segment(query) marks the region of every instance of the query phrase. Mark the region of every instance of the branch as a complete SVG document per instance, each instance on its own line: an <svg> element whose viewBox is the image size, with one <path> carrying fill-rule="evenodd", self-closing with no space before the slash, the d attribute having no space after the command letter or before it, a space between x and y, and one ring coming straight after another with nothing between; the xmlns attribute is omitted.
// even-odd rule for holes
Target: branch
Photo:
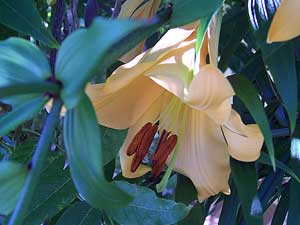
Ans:
<svg viewBox="0 0 300 225"><path fill-rule="evenodd" d="M56 126L59 120L59 116L62 106L62 101L59 99L55 99L52 109L46 120L43 130L36 149L31 162L28 166L29 173L27 177L24 185L20 194L19 200L13 213L9 221L8 225L20 225L22 224L31 203L32 197L36 189L37 184L38 184L41 172L46 160L47 154L51 144Z"/></svg>

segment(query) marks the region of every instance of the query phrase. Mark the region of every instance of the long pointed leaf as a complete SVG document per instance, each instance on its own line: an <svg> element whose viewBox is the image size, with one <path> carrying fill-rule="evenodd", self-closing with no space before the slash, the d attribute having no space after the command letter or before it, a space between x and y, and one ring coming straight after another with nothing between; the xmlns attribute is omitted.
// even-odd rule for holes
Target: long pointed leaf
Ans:
<svg viewBox="0 0 300 225"><path fill-rule="evenodd" d="M11 28L31 36L38 40L42 41L45 44L51 47L57 48L58 44L51 34L47 30L43 24L40 16L37 10L33 5L33 0L21 0L23 1L15 0L0 0L0 23L10 27Z"/></svg>
<svg viewBox="0 0 300 225"><path fill-rule="evenodd" d="M72 34L63 42L58 54L55 69L58 78L62 81L64 88L62 91L62 97L67 108L71 108L76 106L84 94L84 88L86 84L99 70L99 68L106 68L109 66L116 60L155 31L169 19L172 8L168 8L148 22L149 21L119 20L110 20L102 18L95 18L93 23L88 29L84 29L77 31Z"/></svg>
<svg viewBox="0 0 300 225"><path fill-rule="evenodd" d="M264 108L260 99L257 91L251 82L245 77L241 75L235 75L227 77L232 85L236 95L238 96L248 109L255 121L258 125L261 131L264 136L265 141L273 168L275 169L275 162L274 147L272 139L272 135L267 116L264 110Z"/></svg>
<svg viewBox="0 0 300 225"><path fill-rule="evenodd" d="M249 163L241 162L231 158L230 162L233 180L237 188L237 190L241 204L244 217L246 221L247 225L263 225L263 220L262 215L263 213L261 204L257 194L257 183L258 179L256 173L256 169L253 163Z"/></svg>
<svg viewBox="0 0 300 225"><path fill-rule="evenodd" d="M0 214L1 214L7 215L12 212L15 207L19 197L21 190L26 178L27 172L26 168L24 167L20 164L8 161L4 161L0 163Z"/></svg>
<svg viewBox="0 0 300 225"><path fill-rule="evenodd" d="M37 97L31 100L29 100L19 105L11 111L0 117L0 136L2 136L15 128L19 125L27 120L32 118L36 112L37 113L46 104L47 100L44 96L40 96L42 97Z"/></svg>
<svg viewBox="0 0 300 225"><path fill-rule="evenodd" d="M106 181L103 169L102 146L100 138L100 132L93 106L87 96L85 95L78 106L67 112L64 122L64 139L69 163L71 171L72 178L76 188L82 197L92 206L99 209L118 207L128 204L131 200L130 196L112 184Z"/></svg>

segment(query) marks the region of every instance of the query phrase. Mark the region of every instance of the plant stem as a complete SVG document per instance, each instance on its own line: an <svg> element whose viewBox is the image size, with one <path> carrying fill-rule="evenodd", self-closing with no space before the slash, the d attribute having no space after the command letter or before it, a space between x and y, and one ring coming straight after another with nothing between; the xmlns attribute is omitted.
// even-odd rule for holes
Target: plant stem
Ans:
<svg viewBox="0 0 300 225"><path fill-rule="evenodd" d="M21 84L16 84L8 86L0 87L0 98L11 96L13 95L28 94L43 93L48 92L55 95L59 93L60 87L59 85L54 83L48 82L44 81L46 82L40 82Z"/></svg>
<svg viewBox="0 0 300 225"><path fill-rule="evenodd" d="M43 130L36 149L31 162L28 166L29 172L24 185L20 194L19 200L13 213L9 221L8 225L21 225L25 217L31 202L34 193L39 180L42 169L45 163L45 160L53 138L56 125L59 121L59 116L62 106L62 101L59 99L55 99L53 105L52 109L46 120Z"/></svg>

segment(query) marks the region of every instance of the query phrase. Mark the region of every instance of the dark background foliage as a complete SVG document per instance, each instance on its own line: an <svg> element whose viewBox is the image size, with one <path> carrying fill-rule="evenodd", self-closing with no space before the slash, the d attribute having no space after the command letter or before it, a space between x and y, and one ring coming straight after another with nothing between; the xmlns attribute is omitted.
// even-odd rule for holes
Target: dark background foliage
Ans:
<svg viewBox="0 0 300 225"><path fill-rule="evenodd" d="M270 45L266 43L266 36L273 15L280 2L276 0L226 0L222 8L224 15L221 31L219 54L219 68L232 76L228 77L236 93L234 100L234 107L240 114L245 123L257 123L263 132L265 139L261 157L255 163L244 163L231 159L232 174L230 179L231 195L227 196L221 194L211 197L202 203L196 202L197 194L190 180L182 175L173 173L169 181L167 191L156 194L155 183L147 175L133 180L127 180L121 176L118 158L118 151L126 135L126 130L118 131L105 127L99 126L99 134L87 130L86 137L98 135L102 141L101 146L105 179L113 181L118 191L131 195L133 200L130 204L116 209L105 209L105 202L97 201L91 205L81 200L90 198L76 184L77 177L72 180L66 158L65 144L62 135L64 131L62 120L56 128L54 136L51 140L51 150L41 168L41 175L29 206L24 215L24 225L64 225L123 224L127 225L154 224L158 225L171 224L185 224L202 225L207 216L221 209L219 225L256 225L263 224L263 215L271 207L275 208L272 225L283 224L286 217L289 225L298 225L300 220L299 181L300 174L299 153L299 91L300 45L299 38L286 42ZM14 10L7 8L7 1L0 0L0 40L15 37L31 40L45 53L50 63L49 75L55 71L54 66L58 47L62 44L59 53L72 68L66 73L63 69L56 71L64 86L62 97L67 106L77 105L86 81L103 82L116 67L122 63L116 59L146 37L146 47L152 47L167 29L185 24L200 18L209 18L221 5L223 1L185 0L173 0L173 14L165 10L160 11L160 22L128 24L130 30L119 38L114 36L114 30L123 25L117 22L112 24L111 30L107 31L96 55L103 63L100 71L97 62L83 72L79 83L67 83L82 64L91 59L90 52L84 50L95 43L83 41L81 48L68 49L63 41L80 27L89 27L94 33L93 42L101 36L101 23L92 23L95 16L111 18L116 16L121 2L88 0L58 0L50 7L45 0L9 1ZM12 105L3 100L0 106L0 156L1 162L11 162L19 164L1 164L0 171L0 217L0 224L7 225L23 184L48 113L40 107L43 101L37 106L38 97L33 97L27 104L12 109ZM69 135L77 140L76 147L81 145L82 133L70 131ZM70 45L76 45L78 40L85 40L87 33L82 32L70 41ZM79 109L72 112L73 118L86 116ZM0 100L10 88L0 86ZM50 85L48 91L53 95L57 94L56 86ZM78 89L78 96L69 94ZM41 22L40 16L47 25L47 29ZM109 44L104 39L114 40ZM78 126L85 126L82 121ZM76 67L78 61L83 62ZM80 154L81 148L76 152Z"/></svg>

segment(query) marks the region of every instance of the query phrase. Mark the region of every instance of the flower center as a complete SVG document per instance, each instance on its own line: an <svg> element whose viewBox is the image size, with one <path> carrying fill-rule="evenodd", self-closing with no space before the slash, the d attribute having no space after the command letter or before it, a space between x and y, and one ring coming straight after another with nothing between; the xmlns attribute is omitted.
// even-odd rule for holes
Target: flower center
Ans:
<svg viewBox="0 0 300 225"><path fill-rule="evenodd" d="M149 151L151 145L153 141L154 137L158 130L158 125L149 123L144 125L137 133L129 145L127 151L127 155L130 156L134 155L131 166L131 172L135 172ZM177 135L169 135L172 133L163 130L160 136L158 143L156 147L155 154L153 155L152 166L153 168L152 173L153 177L157 177L162 170L166 160L175 147L177 142Z"/></svg>
<svg viewBox="0 0 300 225"><path fill-rule="evenodd" d="M182 138L182 129L186 119L186 112L187 106L181 102L179 98L174 96L169 98L167 103L164 107L159 117L159 125L153 124L149 122L144 125L136 134L129 145L126 152L128 156L134 155L130 168L131 172L135 172L149 151L151 145L154 139L156 133L159 132L159 137L152 160L152 177L157 178L163 169L168 158L175 148L177 149L181 138L178 138L178 133ZM172 155L176 155L175 153Z"/></svg>

